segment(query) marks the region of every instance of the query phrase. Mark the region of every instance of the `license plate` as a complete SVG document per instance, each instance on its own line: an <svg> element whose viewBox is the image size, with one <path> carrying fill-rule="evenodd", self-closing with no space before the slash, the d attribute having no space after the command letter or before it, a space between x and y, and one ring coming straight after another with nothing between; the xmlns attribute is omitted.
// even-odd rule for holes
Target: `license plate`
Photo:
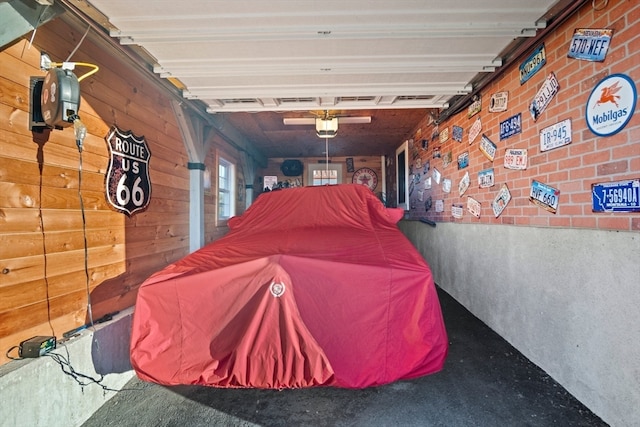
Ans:
<svg viewBox="0 0 640 427"><path fill-rule="evenodd" d="M500 141L514 135L522 132L522 128L521 113L510 117L500 123Z"/></svg>
<svg viewBox="0 0 640 427"><path fill-rule="evenodd" d="M432 184L431 183L432 179L431 177L427 177L424 182L424 189L430 189L432 188Z"/></svg>
<svg viewBox="0 0 640 427"><path fill-rule="evenodd" d="M520 76L520 84L522 85L527 81L546 64L546 54L544 44L542 44L519 66Z"/></svg>
<svg viewBox="0 0 640 427"><path fill-rule="evenodd" d="M467 197L467 210L474 216L478 218L480 218L481 210L481 206L480 202L471 197Z"/></svg>
<svg viewBox="0 0 640 427"><path fill-rule="evenodd" d="M434 168L432 172L432 176L436 184L440 184L440 181L442 176L440 172L437 168Z"/></svg>
<svg viewBox="0 0 640 427"><path fill-rule="evenodd" d="M452 180L447 178L444 178L442 182L442 189L444 193L449 193L451 192L452 184Z"/></svg>
<svg viewBox="0 0 640 427"><path fill-rule="evenodd" d="M460 196L462 196L467 190L470 184L470 179L469 174L467 171L459 183L458 187L459 195Z"/></svg>
<svg viewBox="0 0 640 427"><path fill-rule="evenodd" d="M459 126L455 126L455 124L452 128L452 137L455 141L460 142L462 142L463 138L463 128Z"/></svg>
<svg viewBox="0 0 640 427"><path fill-rule="evenodd" d="M492 95L490 101L489 112L493 113L498 112L502 112L507 110L508 100L508 94L507 90L502 92L499 92Z"/></svg>
<svg viewBox="0 0 640 427"><path fill-rule="evenodd" d="M469 163L469 155L468 151L466 151L458 155L457 159L458 169L463 169L467 167Z"/></svg>
<svg viewBox="0 0 640 427"><path fill-rule="evenodd" d="M554 73L551 72L535 96L530 105L529 109L534 121L538 119L541 114L547 107L553 98L558 92L560 87L557 79Z"/></svg>
<svg viewBox="0 0 640 427"><path fill-rule="evenodd" d="M632 179L623 181L611 182L596 184L592 184L592 200L594 212L640 212L640 179Z"/></svg>
<svg viewBox="0 0 640 427"><path fill-rule="evenodd" d="M471 104L468 108L468 118L472 117L480 112L482 107L481 98L479 98Z"/></svg>
<svg viewBox="0 0 640 427"><path fill-rule="evenodd" d="M570 144L572 141L572 132L571 119L565 119L565 120L545 128L540 131L540 151L542 152Z"/></svg>
<svg viewBox="0 0 640 427"><path fill-rule="evenodd" d="M482 129L482 126L481 122L480 117L478 117L472 126L469 131L469 144L471 145L480 133Z"/></svg>
<svg viewBox="0 0 640 427"><path fill-rule="evenodd" d="M442 155L443 167L447 167L452 161L452 151L447 151L449 152L444 153L443 157Z"/></svg>
<svg viewBox="0 0 640 427"><path fill-rule="evenodd" d="M609 47L613 31L612 29L576 29L571 41L568 57L577 59L600 62L604 61Z"/></svg>
<svg viewBox="0 0 640 427"><path fill-rule="evenodd" d="M452 205L452 211L451 209L452 217L459 219L463 218L463 206L461 205Z"/></svg>
<svg viewBox="0 0 640 427"><path fill-rule="evenodd" d="M537 181L533 180L532 182L529 200L533 203L547 210L552 213L556 213L557 211L559 199L559 190Z"/></svg>
<svg viewBox="0 0 640 427"><path fill-rule="evenodd" d="M440 132L439 137L440 143L442 143L446 142L449 138L449 128L447 127Z"/></svg>
<svg viewBox="0 0 640 427"><path fill-rule="evenodd" d="M481 141L479 147L480 150L489 160L493 162L496 153L497 147L486 135L482 135Z"/></svg>
<svg viewBox="0 0 640 427"><path fill-rule="evenodd" d="M511 195L508 188L506 184L504 184L499 191L492 203L492 207L494 214L497 219L500 215L504 210L511 199Z"/></svg>
<svg viewBox="0 0 640 427"><path fill-rule="evenodd" d="M495 177L493 168L489 168L481 171L478 174L478 178L479 188L487 188L491 187L495 185Z"/></svg>
<svg viewBox="0 0 640 427"><path fill-rule="evenodd" d="M525 170L527 167L527 149L508 149L505 151L504 162L504 167L508 169L519 170Z"/></svg>

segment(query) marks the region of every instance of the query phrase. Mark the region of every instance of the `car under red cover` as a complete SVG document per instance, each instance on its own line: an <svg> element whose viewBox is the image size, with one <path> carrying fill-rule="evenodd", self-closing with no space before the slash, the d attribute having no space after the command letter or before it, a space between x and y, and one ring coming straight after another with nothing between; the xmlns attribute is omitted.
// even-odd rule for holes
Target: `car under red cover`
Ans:
<svg viewBox="0 0 640 427"><path fill-rule="evenodd" d="M144 380L166 385L193 384L217 387L296 388L316 386L363 388L426 375L442 370L448 348L448 341L438 298L430 269L419 253L396 226L404 211L385 207L367 187L355 183L332 186L293 188L261 194L244 214L229 220L230 231L223 237L152 275L140 286L134 313L131 342L131 362L138 376Z"/></svg>

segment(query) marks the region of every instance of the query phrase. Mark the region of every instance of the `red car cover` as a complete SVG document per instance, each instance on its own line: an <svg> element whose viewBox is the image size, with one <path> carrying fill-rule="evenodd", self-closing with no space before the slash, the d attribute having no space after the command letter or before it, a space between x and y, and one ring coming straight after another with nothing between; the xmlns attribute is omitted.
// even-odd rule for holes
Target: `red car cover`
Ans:
<svg viewBox="0 0 640 427"><path fill-rule="evenodd" d="M131 361L138 376L145 380L167 385L192 384L220 387L292 388L326 385L350 388L363 388L434 373L443 367L448 348L447 338L438 298L430 269L422 257L395 225L403 214L402 210L385 208L372 192L364 185L344 185L285 189L260 195L244 214L229 221L230 232L222 238L155 273L142 284L138 293L132 328Z"/></svg>

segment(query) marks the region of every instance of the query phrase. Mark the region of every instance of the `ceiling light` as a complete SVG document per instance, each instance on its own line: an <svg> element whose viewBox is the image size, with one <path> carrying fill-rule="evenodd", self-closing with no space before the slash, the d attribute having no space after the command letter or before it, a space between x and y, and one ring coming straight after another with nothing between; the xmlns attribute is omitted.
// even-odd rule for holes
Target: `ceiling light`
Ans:
<svg viewBox="0 0 640 427"><path fill-rule="evenodd" d="M325 118L327 119L320 118L316 118L316 128L317 136L323 138L332 138L336 136L338 128L338 118L334 117L335 118Z"/></svg>

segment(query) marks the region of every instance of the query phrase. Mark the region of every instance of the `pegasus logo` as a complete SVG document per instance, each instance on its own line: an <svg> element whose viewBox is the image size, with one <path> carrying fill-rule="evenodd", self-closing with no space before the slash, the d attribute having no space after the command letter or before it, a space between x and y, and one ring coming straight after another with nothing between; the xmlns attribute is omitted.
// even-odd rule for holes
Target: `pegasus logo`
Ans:
<svg viewBox="0 0 640 427"><path fill-rule="evenodd" d="M619 108L617 100L621 97L615 94L621 89L617 80L615 83L610 86L602 88L599 100L595 103L594 108L599 105L604 104L610 102L614 104Z"/></svg>

